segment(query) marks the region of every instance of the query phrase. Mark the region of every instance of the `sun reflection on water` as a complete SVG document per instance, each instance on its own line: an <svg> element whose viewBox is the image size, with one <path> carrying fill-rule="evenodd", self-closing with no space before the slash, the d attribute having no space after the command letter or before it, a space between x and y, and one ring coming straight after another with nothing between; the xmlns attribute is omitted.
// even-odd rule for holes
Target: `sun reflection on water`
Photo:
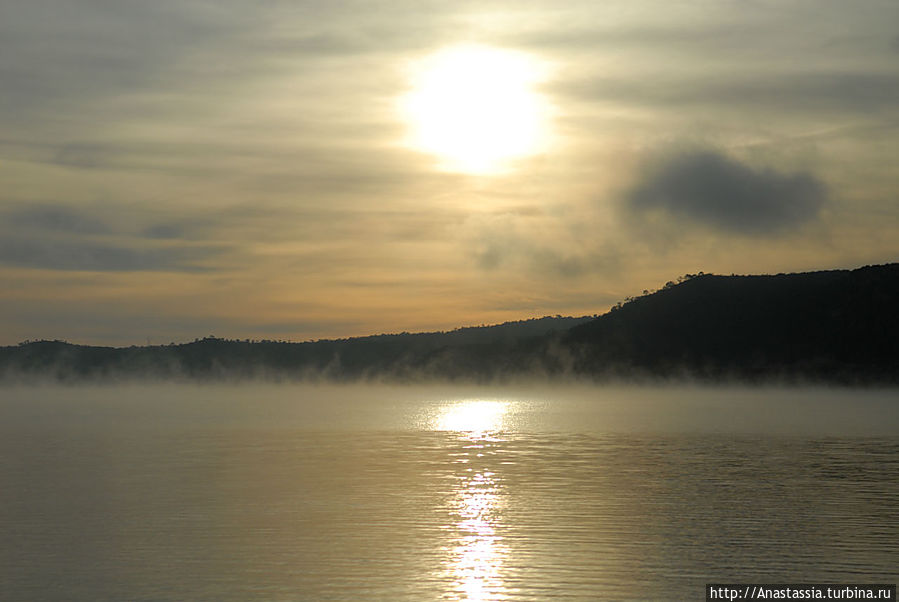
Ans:
<svg viewBox="0 0 899 602"><path fill-rule="evenodd" d="M504 425L504 418L508 409L508 403L503 401L481 400L474 400L458 403L445 409L437 421L436 430L445 431L456 431L469 434L468 439L479 438L483 434L500 431Z"/></svg>
<svg viewBox="0 0 899 602"><path fill-rule="evenodd" d="M506 599L508 591L503 578L503 566L508 550L502 539L502 511L505 503L500 476L492 470L498 463L497 455L503 442L501 433L509 406L507 402L478 400L458 403L445 409L435 424L436 430L458 432L460 448L452 455L456 482L448 508L451 522L446 526L452 533L452 541L446 560L445 574L452 585L452 592L446 592L455 599L481 601Z"/></svg>
<svg viewBox="0 0 899 602"><path fill-rule="evenodd" d="M489 470L473 474L462 483L454 501L456 520L454 527L457 534L455 545L449 556L451 577L455 591L462 599L482 601L499 599L505 589L502 569L506 549L498 532L500 503L497 493L497 484Z"/></svg>

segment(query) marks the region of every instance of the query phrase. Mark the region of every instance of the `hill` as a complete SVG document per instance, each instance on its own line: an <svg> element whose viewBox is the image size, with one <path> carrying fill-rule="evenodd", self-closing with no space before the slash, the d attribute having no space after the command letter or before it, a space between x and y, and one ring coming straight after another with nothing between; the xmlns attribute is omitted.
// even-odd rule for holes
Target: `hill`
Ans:
<svg viewBox="0 0 899 602"><path fill-rule="evenodd" d="M489 326L465 327L446 332L386 334L344 339L301 342L230 340L210 336L190 343L120 348L78 345L62 341L30 341L14 346L0 348L0 381L48 380L66 382L91 380L156 379L228 380L254 378L355 380L369 378L386 378L394 380L424 379L433 377L478 379L489 378L502 362L497 359L515 351L523 341L538 341L594 318L554 316ZM505 366L504 373L513 367Z"/></svg>
<svg viewBox="0 0 899 602"><path fill-rule="evenodd" d="M522 377L606 380L687 378L706 381L781 382L815 381L844 384L899 384L899 263L857 269L757 276L687 275L655 292L628 300L603 316L574 318L560 316L432 333L406 333L300 343L204 338L186 344L120 348L83 346L59 341L28 342L0 349L0 377L7 382L45 380L72 382L91 380L154 379L225 380L253 378L303 380L317 379L338 380L382 379L401 382L430 379L481 381Z"/></svg>
<svg viewBox="0 0 899 602"><path fill-rule="evenodd" d="M899 263L857 269L763 276L688 275L679 284L669 283L663 290L632 300L596 320L571 328L561 339L561 345L572 353L572 371L583 374L643 374L666 377L687 375L707 379L737 378L742 380L815 379L837 382L899 381Z"/></svg>

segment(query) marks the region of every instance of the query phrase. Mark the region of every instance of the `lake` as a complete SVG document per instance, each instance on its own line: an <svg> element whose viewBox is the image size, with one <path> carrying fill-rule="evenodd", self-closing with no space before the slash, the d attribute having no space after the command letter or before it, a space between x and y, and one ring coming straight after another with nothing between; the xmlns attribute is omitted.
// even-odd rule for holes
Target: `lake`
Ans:
<svg viewBox="0 0 899 602"><path fill-rule="evenodd" d="M708 582L896 583L899 572L899 393L895 390L549 386L487 387L245 385L233 386L133 385L117 387L15 387L0 389L0 600L489 600L702 599Z"/></svg>

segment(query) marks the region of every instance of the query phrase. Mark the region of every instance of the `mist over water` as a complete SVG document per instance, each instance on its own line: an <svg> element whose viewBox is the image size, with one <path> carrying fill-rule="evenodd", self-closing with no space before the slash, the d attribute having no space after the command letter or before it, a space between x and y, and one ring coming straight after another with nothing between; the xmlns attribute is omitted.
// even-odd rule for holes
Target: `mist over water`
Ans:
<svg viewBox="0 0 899 602"><path fill-rule="evenodd" d="M492 430L507 432L611 433L711 433L792 436L862 436L893 435L899 431L899 390L892 388L859 389L815 387L727 387L675 385L664 387L522 384L517 386L443 385L418 386L362 385L288 385L247 383L222 385L158 384L154 385L46 386L5 387L0 405L4 429L26 428L177 429L263 428L310 430L401 431L470 430L468 423L440 424L447 411L479 404L487 410L502 406Z"/></svg>
<svg viewBox="0 0 899 602"><path fill-rule="evenodd" d="M0 407L0 483L1 598L39 600L201 600L390 599L394 600L679 599L702 597L704 583L716 581L896 582L899 504L899 413L896 390L699 388L251 386L125 386L5 388Z"/></svg>

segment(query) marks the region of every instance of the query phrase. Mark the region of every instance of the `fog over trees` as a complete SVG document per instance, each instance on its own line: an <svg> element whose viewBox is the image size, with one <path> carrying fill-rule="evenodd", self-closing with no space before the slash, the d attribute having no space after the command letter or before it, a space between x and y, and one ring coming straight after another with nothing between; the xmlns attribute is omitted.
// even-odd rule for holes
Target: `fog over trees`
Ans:
<svg viewBox="0 0 899 602"><path fill-rule="evenodd" d="M28 341L0 349L0 374L6 382L60 381L65 382L159 379L211 381L240 379L416 382L430 379L481 382L525 378L611 380L693 379L706 381L773 382L816 381L845 384L899 384L899 263L857 269L756 276L689 274L668 282L660 289L627 299L602 316L546 317L497 325L461 328L447 332L385 334L355 338L304 342L228 340L211 336L188 343L120 348L87 346L60 341Z"/></svg>

